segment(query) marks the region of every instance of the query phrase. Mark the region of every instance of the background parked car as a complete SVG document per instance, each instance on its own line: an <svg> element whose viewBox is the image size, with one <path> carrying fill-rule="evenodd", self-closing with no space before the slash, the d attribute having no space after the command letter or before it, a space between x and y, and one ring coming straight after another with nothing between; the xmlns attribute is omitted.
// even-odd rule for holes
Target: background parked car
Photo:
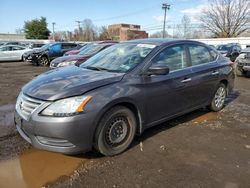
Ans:
<svg viewBox="0 0 250 188"><path fill-rule="evenodd" d="M65 53L64 55L75 55L79 54L82 50L84 50L89 47L92 43L87 43L86 45L81 48L77 50L72 50ZM109 41L97 41L93 43L98 44L102 44L109 43L107 44L113 43L114 43L114 44L119 42L115 41L107 40Z"/></svg>
<svg viewBox="0 0 250 188"><path fill-rule="evenodd" d="M30 52L24 54L24 60L32 62L34 64L38 65L45 66L49 65L50 61L56 58L64 55L64 53L70 50L74 49L78 49L82 47L81 45L75 43L65 42L56 42L58 43L49 44L42 46L40 49L34 50Z"/></svg>
<svg viewBox="0 0 250 188"><path fill-rule="evenodd" d="M225 44L217 46L216 50L217 49L223 56L230 58L230 60L234 62L235 60L239 55L241 51L241 48L240 44L236 43L228 43L230 44Z"/></svg>
<svg viewBox="0 0 250 188"><path fill-rule="evenodd" d="M77 55L71 55L60 57L57 58L53 60L50 64L50 68L55 68L62 67L74 64L77 65L79 65L84 62L88 59L101 51L106 48L116 43L107 43L97 44L93 43L95 44L89 44L84 47L83 46L84 50L80 51L81 52Z"/></svg>
<svg viewBox="0 0 250 188"><path fill-rule="evenodd" d="M18 45L23 46L21 42L13 41L2 41L4 42L0 42L0 46L3 45Z"/></svg>
<svg viewBox="0 0 250 188"><path fill-rule="evenodd" d="M250 73L250 47L248 48L246 48L242 50L240 55L237 57L235 63L236 61L236 73L238 76L249 75Z"/></svg>
<svg viewBox="0 0 250 188"><path fill-rule="evenodd" d="M22 46L14 45L4 45L0 46L0 61L18 61L23 60L23 57L24 53L31 51L31 49L26 48Z"/></svg>

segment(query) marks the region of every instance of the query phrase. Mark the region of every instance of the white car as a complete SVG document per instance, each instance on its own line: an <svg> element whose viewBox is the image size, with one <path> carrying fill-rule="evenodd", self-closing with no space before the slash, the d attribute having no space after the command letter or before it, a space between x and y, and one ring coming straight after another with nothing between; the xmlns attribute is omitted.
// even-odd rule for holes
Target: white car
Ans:
<svg viewBox="0 0 250 188"><path fill-rule="evenodd" d="M26 48L22 46L14 45L2 45L4 46L0 46L0 61L19 61L23 59L23 54L26 52L31 51L31 49Z"/></svg>

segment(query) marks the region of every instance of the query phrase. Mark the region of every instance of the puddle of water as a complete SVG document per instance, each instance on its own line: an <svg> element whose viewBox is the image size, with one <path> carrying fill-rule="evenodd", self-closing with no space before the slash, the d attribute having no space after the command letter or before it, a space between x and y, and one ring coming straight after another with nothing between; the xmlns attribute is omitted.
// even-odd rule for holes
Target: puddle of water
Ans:
<svg viewBox="0 0 250 188"><path fill-rule="evenodd" d="M14 124L14 111L15 105L13 104L8 104L6 105L0 106L0 125L5 126L10 126Z"/></svg>
<svg viewBox="0 0 250 188"><path fill-rule="evenodd" d="M0 162L0 187L5 188L11 188L15 187L22 188L32 188L41 187L47 183L55 180L61 176L68 175L76 169L80 163L86 161L86 159L63 155L61 154L43 151L35 149L31 149L26 152L17 158L17 159Z"/></svg>
<svg viewBox="0 0 250 188"><path fill-rule="evenodd" d="M207 113L196 118L192 120L193 122L198 123L202 123L203 122L217 120L218 118L218 113L214 112L211 112Z"/></svg>

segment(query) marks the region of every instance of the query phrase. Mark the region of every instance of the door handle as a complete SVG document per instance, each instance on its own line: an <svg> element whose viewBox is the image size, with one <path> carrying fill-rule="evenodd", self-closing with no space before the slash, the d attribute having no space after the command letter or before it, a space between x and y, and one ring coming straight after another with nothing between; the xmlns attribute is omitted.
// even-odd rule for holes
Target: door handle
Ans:
<svg viewBox="0 0 250 188"><path fill-rule="evenodd" d="M180 82L185 83L190 82L192 79L191 78L187 78L183 80Z"/></svg>
<svg viewBox="0 0 250 188"><path fill-rule="evenodd" d="M210 74L212 75L218 75L220 73L217 71L215 71Z"/></svg>

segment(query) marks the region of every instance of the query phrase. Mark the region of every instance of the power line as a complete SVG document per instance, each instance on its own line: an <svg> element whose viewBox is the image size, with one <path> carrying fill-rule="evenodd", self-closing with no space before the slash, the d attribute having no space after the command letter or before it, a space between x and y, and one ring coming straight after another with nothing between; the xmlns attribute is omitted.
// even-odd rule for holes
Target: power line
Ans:
<svg viewBox="0 0 250 188"><path fill-rule="evenodd" d="M103 18L93 20L93 22L97 22L102 21L112 20L114 19L126 17L138 14L145 13L145 11L151 10L153 9L157 9L155 8L159 6L158 5L156 6L152 6L154 7L147 8L132 12L125 14L120 15L111 17Z"/></svg>

